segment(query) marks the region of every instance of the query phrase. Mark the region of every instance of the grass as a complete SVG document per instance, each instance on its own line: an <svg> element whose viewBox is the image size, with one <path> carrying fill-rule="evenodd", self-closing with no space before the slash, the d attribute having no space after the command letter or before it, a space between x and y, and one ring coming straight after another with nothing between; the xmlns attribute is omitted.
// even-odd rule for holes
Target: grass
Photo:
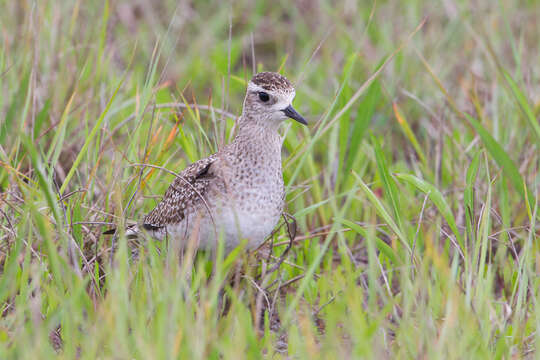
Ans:
<svg viewBox="0 0 540 360"><path fill-rule="evenodd" d="M239 1L226 5L218 1L198 2L48 2L26 0L2 3L0 21L0 359L31 358L281 358L534 358L540 343L539 175L540 55L539 5L534 0L464 1L290 2ZM120 235L111 267L111 239L101 235L102 230L136 220L152 208L173 177L159 167L178 172L187 164L213 152L229 140L252 69L281 71L297 84L296 108L311 122L308 127L286 124L283 158L288 210L298 220L298 235L278 271L262 276L275 262L240 250L212 261L205 255L179 263L172 244L147 241L137 246ZM283 226L272 238L276 257L287 248L287 232Z"/></svg>

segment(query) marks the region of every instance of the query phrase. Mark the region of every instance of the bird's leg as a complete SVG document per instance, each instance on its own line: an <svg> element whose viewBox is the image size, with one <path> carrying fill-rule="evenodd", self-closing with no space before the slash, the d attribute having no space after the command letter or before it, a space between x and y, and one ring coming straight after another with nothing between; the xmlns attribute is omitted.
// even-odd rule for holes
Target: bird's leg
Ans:
<svg viewBox="0 0 540 360"><path fill-rule="evenodd" d="M284 251L280 256L277 263L267 272L267 274L271 273L277 270L281 265L285 259L286 256L292 247L297 231L297 222L294 216L284 212L282 215L284 219L289 239L289 244L288 242L287 247Z"/></svg>

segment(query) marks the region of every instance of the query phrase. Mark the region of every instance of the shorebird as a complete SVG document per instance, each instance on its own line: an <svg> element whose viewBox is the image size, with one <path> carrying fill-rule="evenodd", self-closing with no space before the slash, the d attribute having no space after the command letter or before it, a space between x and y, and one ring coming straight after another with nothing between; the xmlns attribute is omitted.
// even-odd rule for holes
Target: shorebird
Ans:
<svg viewBox="0 0 540 360"><path fill-rule="evenodd" d="M142 229L155 239L167 239L184 243L188 240L195 241L199 249L215 250L219 241L224 241L224 249L227 254L243 240L247 240L247 249L253 249L262 244L271 233L277 224L284 208L284 186L281 159L281 151L283 139L278 130L284 120L291 118L307 126L307 121L291 106L296 91L290 81L280 74L272 72L262 72L255 75L248 84L241 115L237 121L237 133L233 141L214 154L193 163L180 172L166 191L161 202L136 225L126 230L126 235L130 236L139 235Z"/></svg>

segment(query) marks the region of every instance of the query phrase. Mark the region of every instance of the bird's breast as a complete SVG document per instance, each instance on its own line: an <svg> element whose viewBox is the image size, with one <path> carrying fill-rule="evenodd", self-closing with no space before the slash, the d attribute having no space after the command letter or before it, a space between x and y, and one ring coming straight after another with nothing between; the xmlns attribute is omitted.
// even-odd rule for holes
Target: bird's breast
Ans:
<svg viewBox="0 0 540 360"><path fill-rule="evenodd" d="M247 239L249 248L254 248L260 245L270 234L277 224L282 213L284 201L284 187L280 163L274 167L263 169L248 167L239 168L227 179L226 190L220 203L216 208L216 221L223 232L227 248L237 246L242 239Z"/></svg>

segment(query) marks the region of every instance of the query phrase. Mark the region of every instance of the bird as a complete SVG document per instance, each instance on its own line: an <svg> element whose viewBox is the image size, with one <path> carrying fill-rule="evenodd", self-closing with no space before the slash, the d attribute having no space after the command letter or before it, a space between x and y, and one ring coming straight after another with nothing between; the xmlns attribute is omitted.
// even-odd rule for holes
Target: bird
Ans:
<svg viewBox="0 0 540 360"><path fill-rule="evenodd" d="M248 82L241 115L236 121L236 134L232 141L214 154L190 164L176 176L157 205L136 224L126 229L126 236L137 237L143 231L158 240L178 241L183 244L194 239L198 249L216 251L219 241L223 241L226 255L246 239L248 249L258 248L272 232L277 225L284 209L285 197L281 155L283 138L279 131L280 126L286 119L292 119L304 125L309 123L291 106L295 95L295 88L285 76L275 72L259 72ZM113 229L105 233L112 234L117 230Z"/></svg>

